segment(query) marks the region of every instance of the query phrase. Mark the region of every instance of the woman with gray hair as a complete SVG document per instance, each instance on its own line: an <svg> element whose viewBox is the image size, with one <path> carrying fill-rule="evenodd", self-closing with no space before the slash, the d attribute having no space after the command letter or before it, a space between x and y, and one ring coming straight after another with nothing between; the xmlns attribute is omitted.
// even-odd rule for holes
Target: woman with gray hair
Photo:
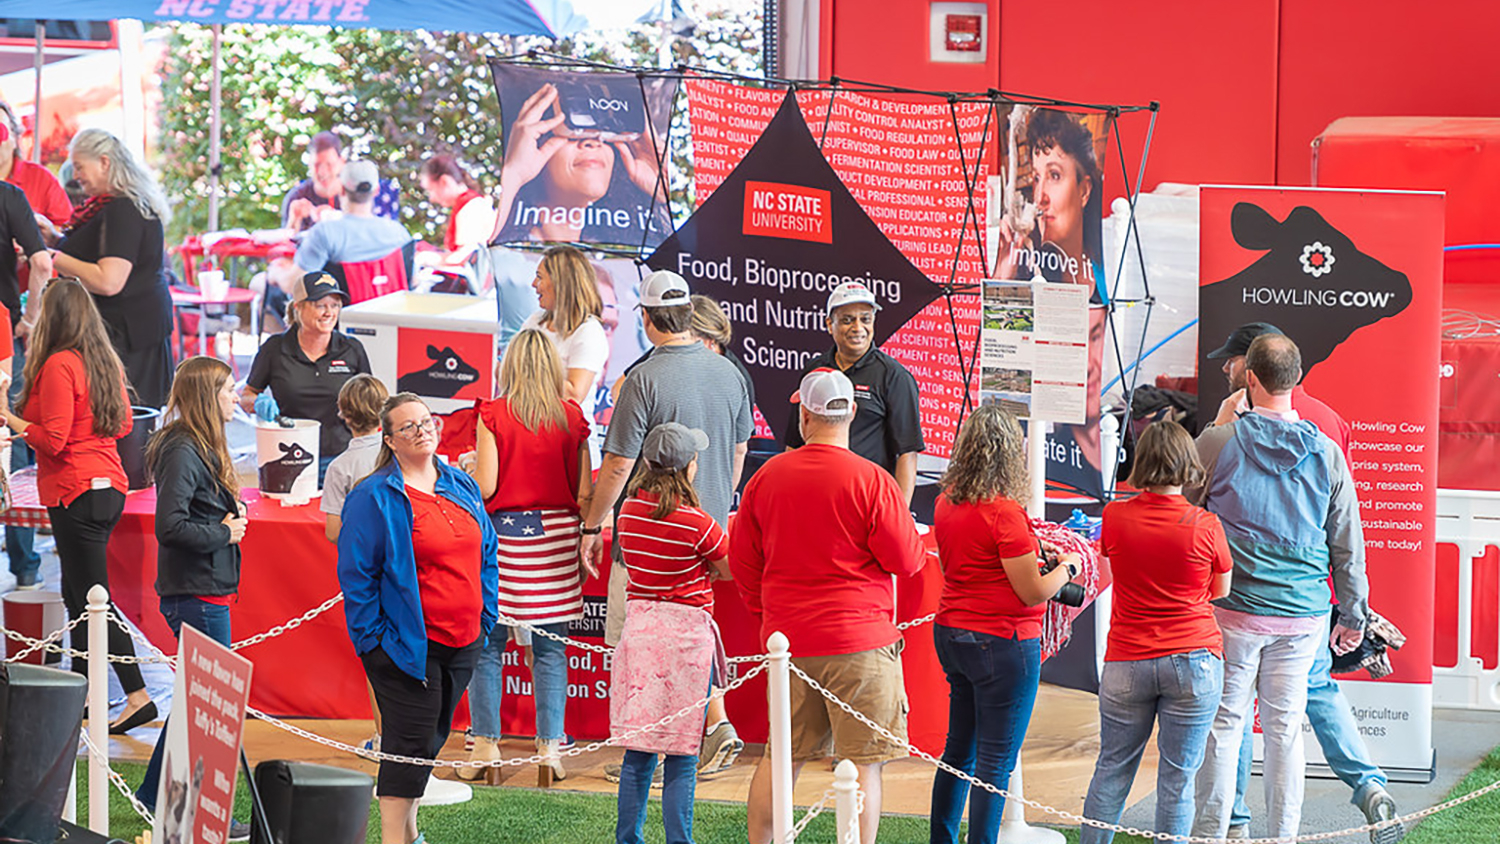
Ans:
<svg viewBox="0 0 1500 844"><path fill-rule="evenodd" d="M118 138L101 129L85 129L75 136L70 147L74 175L89 198L74 214L57 246L55 265L58 274L77 277L93 296L140 404L160 408L166 401L172 377L172 359L169 340L172 326L171 301L164 266L164 227L170 218L170 209L159 186Z"/></svg>

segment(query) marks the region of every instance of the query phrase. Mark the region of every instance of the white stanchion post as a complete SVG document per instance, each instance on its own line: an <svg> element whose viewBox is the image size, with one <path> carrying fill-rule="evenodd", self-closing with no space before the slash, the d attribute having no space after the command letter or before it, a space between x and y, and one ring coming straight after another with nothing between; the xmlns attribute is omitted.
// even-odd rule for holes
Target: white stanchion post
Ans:
<svg viewBox="0 0 1500 844"><path fill-rule="evenodd" d="M770 743L769 747L772 781L772 823L774 842L784 844L793 827L792 766L790 742L791 723L790 702L790 663L789 640L780 631L772 633L768 640L768 678Z"/></svg>
<svg viewBox="0 0 1500 844"><path fill-rule="evenodd" d="M107 658L108 654L107 635L109 600L107 589L96 583L87 593L88 659L88 691L89 739L100 754L108 754L108 707ZM88 767L89 829L108 838L108 792L109 784L106 763L91 753Z"/></svg>
<svg viewBox="0 0 1500 844"><path fill-rule="evenodd" d="M1045 452L1047 422L1033 419L1027 422L1027 468L1030 484L1030 493L1027 510L1029 515L1035 518L1045 518L1045 493L1046 475Z"/></svg>
<svg viewBox="0 0 1500 844"><path fill-rule="evenodd" d="M997 840L998 844L1063 844L1065 836L1056 830L1030 826L1025 819L1024 805L1017 799L1007 799L1003 810L1002 819ZM1023 797L1023 782L1021 761L1018 755L1016 764L1006 790L1015 798Z"/></svg>
<svg viewBox="0 0 1500 844"><path fill-rule="evenodd" d="M836 844L860 844L860 815L858 809L858 773L856 765L850 760L844 759L836 765L833 788L835 795L836 823Z"/></svg>
<svg viewBox="0 0 1500 844"><path fill-rule="evenodd" d="M77 779L76 775L69 778L68 792L63 809L62 820L76 824Z"/></svg>

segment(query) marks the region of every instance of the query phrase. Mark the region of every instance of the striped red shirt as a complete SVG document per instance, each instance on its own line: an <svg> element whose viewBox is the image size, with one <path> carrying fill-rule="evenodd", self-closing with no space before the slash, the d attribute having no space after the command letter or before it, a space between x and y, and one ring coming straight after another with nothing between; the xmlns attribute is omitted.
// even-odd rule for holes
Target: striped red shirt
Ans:
<svg viewBox="0 0 1500 844"><path fill-rule="evenodd" d="M626 593L628 599L670 601L713 610L713 596L707 562L727 556L728 548L725 533L708 514L697 508L681 506L663 519L651 518L659 497L646 491L639 491L624 503L615 526L615 541L619 543L628 577Z"/></svg>
<svg viewBox="0 0 1500 844"><path fill-rule="evenodd" d="M490 513L499 541L499 607L502 614L533 624L548 624L582 618L583 612L578 548L580 523L575 513L561 509L523 510Z"/></svg>

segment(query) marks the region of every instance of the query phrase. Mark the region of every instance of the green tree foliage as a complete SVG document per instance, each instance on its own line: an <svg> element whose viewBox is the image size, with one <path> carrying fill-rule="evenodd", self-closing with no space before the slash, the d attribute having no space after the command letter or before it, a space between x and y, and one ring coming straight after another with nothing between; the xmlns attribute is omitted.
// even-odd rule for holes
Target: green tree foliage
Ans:
<svg viewBox="0 0 1500 844"><path fill-rule="evenodd" d="M649 23L626 31L589 34L564 40L429 32L397 32L299 27L226 26L222 38L222 156L220 228L273 228L279 225L279 205L286 192L309 173L303 152L313 134L331 128L343 138L347 156L370 158L401 187L404 223L417 236L437 241L448 212L428 204L415 175L423 159L435 152L455 152L488 191L497 184L501 152L497 99L486 59L536 49L593 61L630 66L658 66L663 27ZM164 188L177 206L169 241L206 229L209 191L208 160L210 118L211 38L209 27L175 23L168 28L159 166ZM692 33L672 39L672 62L746 74L759 73L762 38L757 0L705 0L691 9L697 24ZM691 165L685 96L680 96L671 134L673 203L679 218L691 207Z"/></svg>

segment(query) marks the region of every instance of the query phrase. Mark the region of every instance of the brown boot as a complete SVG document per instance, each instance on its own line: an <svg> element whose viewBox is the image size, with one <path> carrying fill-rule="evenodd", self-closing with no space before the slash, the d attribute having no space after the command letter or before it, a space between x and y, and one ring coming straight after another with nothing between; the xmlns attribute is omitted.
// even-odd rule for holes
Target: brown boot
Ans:
<svg viewBox="0 0 1500 844"><path fill-rule="evenodd" d="M497 739L475 735L473 738L474 744L469 756L469 762L498 762L502 757ZM499 785L501 780L501 768L493 765L488 767L455 768L458 779L468 782L477 782L481 780L487 785Z"/></svg>

